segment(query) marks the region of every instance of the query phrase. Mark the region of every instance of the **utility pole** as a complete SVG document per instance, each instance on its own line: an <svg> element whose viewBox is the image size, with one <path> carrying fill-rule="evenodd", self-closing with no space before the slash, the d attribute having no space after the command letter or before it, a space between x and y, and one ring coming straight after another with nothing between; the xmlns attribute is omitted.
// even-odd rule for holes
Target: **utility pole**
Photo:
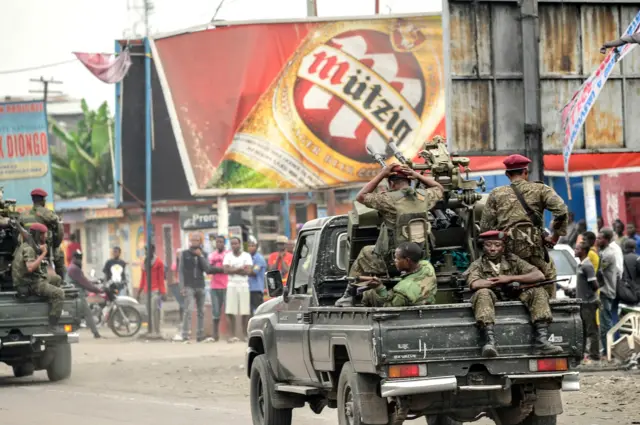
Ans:
<svg viewBox="0 0 640 425"><path fill-rule="evenodd" d="M307 16L310 17L316 17L317 15L317 1L315 0L307 0Z"/></svg>
<svg viewBox="0 0 640 425"><path fill-rule="evenodd" d="M380 1L381 0L374 0L375 4L375 15L379 15Z"/></svg>
<svg viewBox="0 0 640 425"><path fill-rule="evenodd" d="M29 90L30 93L43 93L43 99L46 110L46 105L48 100L48 96L50 93L57 94L62 94L62 91L49 91L49 84L62 84L62 81L57 81L52 78L48 80L41 76L39 79L30 79L31 82L35 82L43 84L43 90Z"/></svg>
<svg viewBox="0 0 640 425"><path fill-rule="evenodd" d="M524 98L524 110L525 114L524 127L524 137L525 155L531 159L530 170L532 180L543 181L544 176L543 147L541 117L540 82L539 73L539 33L538 0L520 0L520 16L522 39Z"/></svg>

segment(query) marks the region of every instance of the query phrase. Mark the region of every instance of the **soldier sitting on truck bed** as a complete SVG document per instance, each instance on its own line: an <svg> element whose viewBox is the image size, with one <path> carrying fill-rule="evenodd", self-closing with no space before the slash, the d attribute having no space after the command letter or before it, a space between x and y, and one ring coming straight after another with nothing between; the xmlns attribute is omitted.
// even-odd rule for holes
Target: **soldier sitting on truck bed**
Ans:
<svg viewBox="0 0 640 425"><path fill-rule="evenodd" d="M524 303L529 310L531 318L535 331L535 348L536 354L558 354L563 351L561 347L553 345L548 341L548 327L552 319L548 292L540 286L527 289L523 291L513 291L501 290L501 286L517 282L521 284L531 284L544 281L544 274L537 268L513 254L505 253L505 233L498 231L488 231L478 236L483 242L483 255L472 263L466 272L468 285L475 292L471 299L472 306L477 324L484 334L485 344L482 349L482 356L487 357L494 357L498 355L494 338L495 304L498 300L497 291L501 296L501 300L511 300L518 299Z"/></svg>
<svg viewBox="0 0 640 425"><path fill-rule="evenodd" d="M354 277L365 275L381 275L386 273L396 247L402 242L410 240L407 229L409 220L420 219L427 221L427 213L443 196L443 187L432 178L423 175L408 167L397 164L390 164L383 168L380 173L364 186L356 196L358 202L370 208L376 209L382 218L382 223L376 245L365 246L360 252L350 269L349 276ZM348 286L343 296L336 302L336 306L348 306L353 304L352 289ZM373 193L384 178L387 178L390 191L381 193ZM417 180L425 186L426 190L411 188L411 180Z"/></svg>
<svg viewBox="0 0 640 425"><path fill-rule="evenodd" d="M49 316L49 327L55 332L62 310L65 296L64 291L60 288L62 281L59 276L48 274L47 268L43 261L48 255L46 240L48 229L44 224L34 223L29 227L30 241L25 240L15 251L12 266L12 278L14 287L19 294L26 295L35 295L48 298L51 306Z"/></svg>
<svg viewBox="0 0 640 425"><path fill-rule="evenodd" d="M378 277L372 277L364 284L368 289L363 294L362 300L364 305L368 307L398 307L434 304L437 288L435 271L429 260L423 260L423 250L418 244L411 242L402 242L395 251L395 265L397 270L403 273L402 278L391 290L387 290Z"/></svg>
<svg viewBox="0 0 640 425"><path fill-rule="evenodd" d="M20 215L20 220L23 226L28 229L33 223L40 223L44 225L48 228L47 237L47 244L49 252L48 256L46 260L52 259L57 274L64 280L66 270L66 266L64 260L64 256L60 247L64 233L62 223L57 214L46 207L46 202L47 192L42 189L36 188L31 193L33 205L32 209Z"/></svg>

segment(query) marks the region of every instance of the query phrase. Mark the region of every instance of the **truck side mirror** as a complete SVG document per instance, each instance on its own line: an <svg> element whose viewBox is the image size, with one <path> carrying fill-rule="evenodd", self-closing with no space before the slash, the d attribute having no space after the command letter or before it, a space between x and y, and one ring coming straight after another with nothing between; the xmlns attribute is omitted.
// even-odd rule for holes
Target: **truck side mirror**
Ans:
<svg viewBox="0 0 640 425"><path fill-rule="evenodd" d="M268 293L271 298L274 298L283 295L284 291L284 287L281 274L279 270L275 270L266 272L266 278Z"/></svg>

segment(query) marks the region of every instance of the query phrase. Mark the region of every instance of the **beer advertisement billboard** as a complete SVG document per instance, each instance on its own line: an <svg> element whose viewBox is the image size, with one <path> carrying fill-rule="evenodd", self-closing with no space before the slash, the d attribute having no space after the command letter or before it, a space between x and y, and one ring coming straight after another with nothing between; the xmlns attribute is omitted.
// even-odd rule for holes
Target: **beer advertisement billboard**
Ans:
<svg viewBox="0 0 640 425"><path fill-rule="evenodd" d="M394 161L393 151L400 151L406 158L413 158L426 140L437 134L444 135L445 90L442 27L440 15L385 18L234 25L154 39L152 50L187 179L193 195L214 195L222 191L232 193L274 191L308 190L342 186L367 181L380 170L380 165L371 154L379 154L389 162Z"/></svg>

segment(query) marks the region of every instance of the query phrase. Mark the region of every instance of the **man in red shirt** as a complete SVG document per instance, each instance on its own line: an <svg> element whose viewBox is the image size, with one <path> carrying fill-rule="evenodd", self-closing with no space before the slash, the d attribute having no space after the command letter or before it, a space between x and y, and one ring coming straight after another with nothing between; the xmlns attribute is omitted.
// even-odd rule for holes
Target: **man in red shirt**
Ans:
<svg viewBox="0 0 640 425"><path fill-rule="evenodd" d="M283 282L286 283L293 257L292 253L288 252L286 248L289 241L286 236L278 236L276 243L277 251L270 254L268 258L268 271L279 270L282 276Z"/></svg>
<svg viewBox="0 0 640 425"><path fill-rule="evenodd" d="M76 234L72 233L69 238L69 240L66 246L65 258L66 266L69 266L73 259L73 254L77 251L81 251L81 247L80 243L78 243Z"/></svg>
<svg viewBox="0 0 640 425"><path fill-rule="evenodd" d="M162 301L166 299L165 270L163 262L155 255L155 245L151 245L151 247L144 260L142 273L140 283L139 295L145 293L145 298L144 305L146 306L147 287L147 278L146 267L147 261L151 261L151 303L152 333L160 336L160 326Z"/></svg>

